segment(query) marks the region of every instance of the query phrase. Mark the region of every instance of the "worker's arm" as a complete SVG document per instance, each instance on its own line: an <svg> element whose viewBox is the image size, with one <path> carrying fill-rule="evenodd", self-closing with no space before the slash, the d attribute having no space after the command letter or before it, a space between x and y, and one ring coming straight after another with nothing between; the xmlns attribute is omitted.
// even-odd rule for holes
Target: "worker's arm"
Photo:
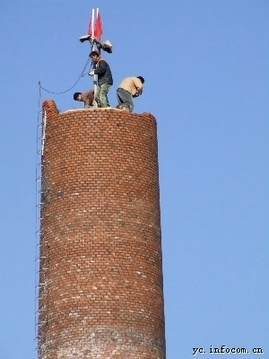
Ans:
<svg viewBox="0 0 269 359"><path fill-rule="evenodd" d="M106 70L108 65L107 65L106 61L102 60L100 60L98 64L98 68L97 66L94 70L94 74L98 74L97 75L105 73Z"/></svg>
<svg viewBox="0 0 269 359"><path fill-rule="evenodd" d="M134 93L133 97L137 97L141 95L143 91L143 85L139 79L134 79L133 83L136 90L135 95Z"/></svg>
<svg viewBox="0 0 269 359"><path fill-rule="evenodd" d="M136 89L135 95L134 93L133 97L137 97L141 95L142 95L143 89L143 85L140 80L135 81L137 80L134 81L134 85Z"/></svg>

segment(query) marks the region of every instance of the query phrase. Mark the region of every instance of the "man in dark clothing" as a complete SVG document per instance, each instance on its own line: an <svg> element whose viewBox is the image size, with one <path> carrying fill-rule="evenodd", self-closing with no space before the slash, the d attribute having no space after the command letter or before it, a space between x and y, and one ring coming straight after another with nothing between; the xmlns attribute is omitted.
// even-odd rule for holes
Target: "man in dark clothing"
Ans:
<svg viewBox="0 0 269 359"><path fill-rule="evenodd" d="M101 57L97 51L93 51L89 54L94 64L94 69L88 74L91 76L97 75L98 77L98 86L95 100L97 101L98 107L104 108L106 107L110 107L107 95L110 88L113 84L113 80L112 75L109 64L103 59Z"/></svg>
<svg viewBox="0 0 269 359"><path fill-rule="evenodd" d="M84 102L84 108L90 108L88 107L93 106L94 96L94 91L92 90L84 92L83 93L79 92L74 93L73 98L73 99L77 101L81 101Z"/></svg>

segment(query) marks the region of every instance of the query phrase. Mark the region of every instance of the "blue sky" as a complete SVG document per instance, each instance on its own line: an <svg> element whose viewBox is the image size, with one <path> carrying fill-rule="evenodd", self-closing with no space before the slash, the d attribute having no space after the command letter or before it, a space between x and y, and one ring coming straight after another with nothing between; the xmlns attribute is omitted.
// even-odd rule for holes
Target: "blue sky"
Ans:
<svg viewBox="0 0 269 359"><path fill-rule="evenodd" d="M268 90L269 86L269 2L265 0L121 0L109 1L31 0L11 0L0 4L1 74L0 186L1 194L0 227L1 232L0 253L0 324L0 359L36 358L35 325L35 287L37 280L35 263L38 225L36 206L38 202L36 179L38 171L37 138L40 104L47 98L53 98L61 111L82 106L72 99L73 92L86 90L92 87L90 76L80 76L89 54L89 45L78 41L79 37L86 34L91 8L101 8L104 30L103 40L109 39L113 45L113 54L104 54L111 66L115 83L109 94L111 106L116 105L116 89L123 77L142 75L146 80L143 96L135 100L135 113L150 112L157 118L158 127L161 204L167 355L168 359L193 358L193 348L204 348L208 358L210 346L219 347L223 344L230 348L247 348L250 353L247 358L255 358L251 348L260 347L265 351L264 358L269 358L268 334L269 330L269 260L268 256L269 224L268 162L269 156L268 116L269 112ZM58 95L39 90L38 81L51 92L65 92Z"/></svg>

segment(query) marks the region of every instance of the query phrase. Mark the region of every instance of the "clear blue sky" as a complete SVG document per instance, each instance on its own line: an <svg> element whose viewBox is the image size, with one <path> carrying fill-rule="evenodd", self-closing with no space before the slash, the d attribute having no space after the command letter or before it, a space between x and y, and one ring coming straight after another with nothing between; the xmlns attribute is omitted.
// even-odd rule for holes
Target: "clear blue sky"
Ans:
<svg viewBox="0 0 269 359"><path fill-rule="evenodd" d="M203 357L210 357L209 346L246 347L250 352L247 358L258 358L251 351L253 347L264 348L263 358L269 358L268 334L269 330L269 205L268 177L269 161L269 103L268 99L269 79L269 0L117 0L113 1L27 0L8 0L0 4L1 74L0 184L1 196L0 227L1 232L0 253L0 359L36 359L35 325L36 241L35 231L38 227L36 209L38 198L36 194L37 132L39 104L46 98L53 98L61 111L82 106L72 99L73 92L91 88L91 79L86 74L72 90L61 95L49 94L43 91L39 94L38 81L50 91L61 92L71 88L79 77L89 54L89 45L78 41L79 37L87 33L89 17L92 8L100 7L104 26L103 40L109 39L114 45L113 55L104 54L111 66L115 83L109 94L111 105L116 105L115 90L123 77L143 75L146 79L144 94L135 101L135 112L151 112L158 122L159 153L167 351L167 359L193 358L193 348L204 348L207 353Z"/></svg>

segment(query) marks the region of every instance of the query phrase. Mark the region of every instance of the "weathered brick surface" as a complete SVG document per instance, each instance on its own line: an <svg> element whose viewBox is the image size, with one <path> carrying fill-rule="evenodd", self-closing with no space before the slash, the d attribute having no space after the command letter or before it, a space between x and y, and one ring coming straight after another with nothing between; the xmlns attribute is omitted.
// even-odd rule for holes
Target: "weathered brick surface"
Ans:
<svg viewBox="0 0 269 359"><path fill-rule="evenodd" d="M141 115L112 109L102 110L75 110L59 113L54 102L48 99L43 105L47 120L42 172L42 192L40 266L39 317L39 359L58 359L113 358L126 359L134 358L161 359L165 358L164 320L159 199L156 122L153 116L147 113Z"/></svg>

